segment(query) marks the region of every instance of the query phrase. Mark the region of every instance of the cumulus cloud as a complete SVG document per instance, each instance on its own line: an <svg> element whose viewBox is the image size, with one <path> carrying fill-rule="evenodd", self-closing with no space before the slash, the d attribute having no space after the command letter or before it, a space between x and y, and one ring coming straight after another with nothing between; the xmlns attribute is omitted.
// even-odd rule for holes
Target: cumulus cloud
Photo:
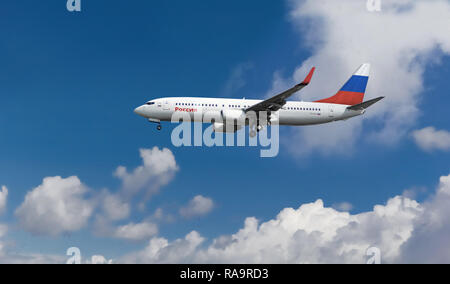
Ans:
<svg viewBox="0 0 450 284"><path fill-rule="evenodd" d="M100 198L100 201L105 218L112 221L117 221L125 219L130 216L130 204L125 201L118 195L112 194L107 191L104 191Z"/></svg>
<svg viewBox="0 0 450 284"><path fill-rule="evenodd" d="M85 197L87 189L77 177L62 178L60 177L49 177L44 179L42 184L26 194L24 201L15 212L21 226L26 230L34 234L55 236L66 233L77 231L85 226L94 209L94 204Z"/></svg>
<svg viewBox="0 0 450 284"><path fill-rule="evenodd" d="M450 221L448 217L450 213L450 207L447 205L450 204L450 176L441 177L439 187L435 196L423 204L423 214L415 222L415 229L413 235L404 245L401 250L401 257L398 262L409 263L450 263Z"/></svg>
<svg viewBox="0 0 450 284"><path fill-rule="evenodd" d="M450 132L443 130L437 130L433 127L427 127L420 130L413 131L412 135L417 145L422 149L426 151L435 151L433 150L450 151Z"/></svg>
<svg viewBox="0 0 450 284"><path fill-rule="evenodd" d="M151 220L172 220L172 216L163 213L162 209L156 210L155 214L142 223L129 223L125 225L117 225L117 222L130 218L132 202L131 198L143 190L147 190L147 198L150 191L153 195L162 186L168 183L178 169L175 158L170 150L166 149L160 150L156 147L152 149L144 149L140 151L143 161L143 165L128 173L125 167L119 167L115 173L123 182L122 188L114 193L106 189L98 193L92 192L75 176L67 178L55 177L48 177L43 180L42 184L27 193L23 202L15 211L15 215L18 219L20 226L25 230L37 235L58 236L65 233L75 232L85 227L95 211L93 226L94 234L104 237L109 237L131 241L138 241L147 240L155 236L158 232L158 225ZM0 263L63 263L65 258L51 255L33 254L23 254L7 251L5 243L0 241ZM0 211L5 208L8 191L6 187L2 187L0 194ZM99 256L95 256L90 261L94 263L100 263L111 262ZM0 239L6 234L8 226L0 224Z"/></svg>
<svg viewBox="0 0 450 284"><path fill-rule="evenodd" d="M152 222L145 222L138 224L131 223L123 226L116 226L115 222L126 219L130 216L133 201L133 197L140 196L140 201L139 208L143 209L148 198L157 193L161 187L169 183L177 171L178 167L173 153L168 148L160 149L156 146L152 149L140 149L140 155L144 164L129 172L125 167L121 166L116 169L114 175L122 180L122 187L117 193L113 194L105 189L98 199L98 203L101 204L101 211L95 216L94 229L94 233L99 236L105 236L134 241L139 241L146 238L149 238L158 232L158 228L156 224ZM163 219L162 210L157 211L153 219Z"/></svg>
<svg viewBox="0 0 450 284"><path fill-rule="evenodd" d="M210 198L205 197L201 195L197 195L199 196L195 196L192 200L191 199L188 205L180 209L180 215L185 218L191 218L205 215L212 211L214 204L213 200Z"/></svg>
<svg viewBox="0 0 450 284"><path fill-rule="evenodd" d="M163 238L153 238L144 250L128 255L120 260L124 262L163 263L328 263L365 263L367 250L373 246L381 249L383 263L436 262L450 263L450 222L448 218L450 211L448 205L450 201L450 175L442 177L437 191L428 201L421 203L403 196L397 196L388 200L385 205L377 205L370 211L354 215L325 207L321 200L301 206L297 209L289 208L283 209L276 218L262 223L255 218L247 218L243 227L237 233L217 238L208 246L204 245L205 239L194 231L183 238L171 242Z"/></svg>
<svg viewBox="0 0 450 284"><path fill-rule="evenodd" d="M122 180L122 187L124 195L128 198L134 197L143 190L145 191L144 199L148 199L153 195L158 192L161 187L169 183L172 179L178 168L174 155L169 149L165 148L161 150L157 146L152 149L140 149L140 155L144 163L129 173L126 168L122 166L118 167L115 172L115 176Z"/></svg>
<svg viewBox="0 0 450 284"><path fill-rule="evenodd" d="M3 185L0 191L0 214L1 214L5 211L7 202L8 193L8 189L4 186Z"/></svg>
<svg viewBox="0 0 450 284"><path fill-rule="evenodd" d="M120 262L125 263L192 263L194 255L196 254L199 247L205 240L198 232L193 231L184 237L186 238L176 240L170 243L167 239L161 238L154 238L150 241L148 246L142 251L130 254L120 259Z"/></svg>
<svg viewBox="0 0 450 284"><path fill-rule="evenodd" d="M139 224L132 223L122 226L120 226L115 230L114 235L117 238L132 241L140 241L147 240L154 236L158 233L158 227L156 224L149 222L137 223Z"/></svg>
<svg viewBox="0 0 450 284"><path fill-rule="evenodd" d="M372 62L372 72L367 91L367 98L386 96L386 100L370 109L364 117L373 121L376 128L366 136L372 141L390 144L395 143L407 134L415 122L419 112L417 105L424 86L424 73L427 66L437 63L442 56L450 54L450 38L447 33L450 22L450 3L446 0L382 0L382 12L369 12L366 7L366 1L356 0L339 1L331 0L291 0L291 20L301 33L302 43L311 48L312 56L303 62L290 78L281 78L277 74L272 94L302 80L312 66L317 66L318 70L310 86L301 92L302 100L313 100L325 98L335 93L359 65L366 62ZM324 154L349 153L361 135L363 122L362 117L347 121L309 128L294 129L302 147L295 147L294 152L303 155L316 151Z"/></svg>

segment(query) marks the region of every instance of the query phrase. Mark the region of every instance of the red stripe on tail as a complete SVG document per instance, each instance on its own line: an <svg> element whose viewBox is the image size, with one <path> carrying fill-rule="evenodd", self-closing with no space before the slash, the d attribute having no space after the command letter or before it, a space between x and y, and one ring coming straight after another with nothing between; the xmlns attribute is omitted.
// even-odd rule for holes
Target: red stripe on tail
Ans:
<svg viewBox="0 0 450 284"><path fill-rule="evenodd" d="M364 93L355 92L339 91L337 94L329 98L320 100L315 102L326 103L338 104L349 105L354 105L362 103L364 98Z"/></svg>

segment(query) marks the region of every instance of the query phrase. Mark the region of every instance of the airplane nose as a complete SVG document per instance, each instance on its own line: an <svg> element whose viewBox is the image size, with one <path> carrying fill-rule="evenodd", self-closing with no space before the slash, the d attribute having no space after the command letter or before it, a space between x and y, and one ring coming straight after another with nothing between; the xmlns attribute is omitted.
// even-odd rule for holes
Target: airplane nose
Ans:
<svg viewBox="0 0 450 284"><path fill-rule="evenodd" d="M144 106L141 106L137 107L134 111L135 113L141 116L144 116L144 109L145 107Z"/></svg>

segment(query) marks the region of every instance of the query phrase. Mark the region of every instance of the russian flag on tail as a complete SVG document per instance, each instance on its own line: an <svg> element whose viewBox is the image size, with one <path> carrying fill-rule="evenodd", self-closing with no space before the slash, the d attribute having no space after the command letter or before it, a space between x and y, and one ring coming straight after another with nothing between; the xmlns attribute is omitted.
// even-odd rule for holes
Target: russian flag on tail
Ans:
<svg viewBox="0 0 450 284"><path fill-rule="evenodd" d="M329 98L317 101L316 102L326 103L330 103L348 105L354 105L359 104L363 102L366 89L369 78L370 68L370 64L362 64L359 68L346 83L337 93L337 94Z"/></svg>

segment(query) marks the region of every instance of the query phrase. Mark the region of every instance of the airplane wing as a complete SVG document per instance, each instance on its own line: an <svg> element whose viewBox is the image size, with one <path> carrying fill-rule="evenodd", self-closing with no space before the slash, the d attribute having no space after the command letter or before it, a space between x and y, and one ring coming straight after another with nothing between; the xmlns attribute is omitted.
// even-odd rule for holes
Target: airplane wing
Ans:
<svg viewBox="0 0 450 284"><path fill-rule="evenodd" d="M316 67L313 67L303 82L286 91L275 96L250 107L244 111L246 112L253 111L255 112L266 111L276 111L282 108L286 103L286 99L293 95L295 93L299 91L309 84L314 73Z"/></svg>
<svg viewBox="0 0 450 284"><path fill-rule="evenodd" d="M360 104L354 105L347 108L347 109L352 110L363 110L368 108L379 101L385 98L386 97L378 97L378 98L367 101Z"/></svg>

